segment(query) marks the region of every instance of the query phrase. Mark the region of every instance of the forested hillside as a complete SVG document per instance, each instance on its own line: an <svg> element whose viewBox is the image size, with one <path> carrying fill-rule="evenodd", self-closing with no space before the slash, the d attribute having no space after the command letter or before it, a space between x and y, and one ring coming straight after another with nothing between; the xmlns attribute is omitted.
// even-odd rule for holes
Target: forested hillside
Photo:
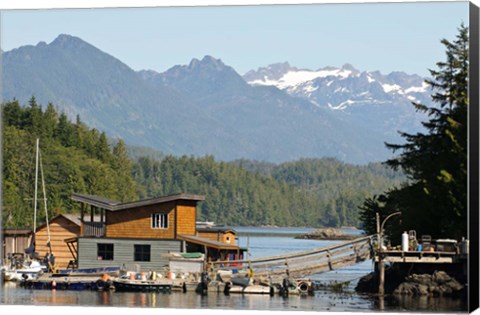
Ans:
<svg viewBox="0 0 480 315"><path fill-rule="evenodd" d="M405 177L378 164L359 166L342 163L335 159L305 159L281 164L244 160L229 162L218 161L212 156L199 157L163 155L145 148L127 148L122 140L109 140L105 134L90 128L78 117L75 122L69 121L64 113L58 113L53 104L48 104L45 110L32 98L27 106L22 106L16 100L2 104L3 118L3 222L6 227L31 226L33 218L33 204L35 160L34 143L39 137L49 205L52 214L76 211L70 199L72 192L93 194L120 201L143 199L183 192L206 195L206 200L199 204L198 220L210 220L218 224L235 225L322 226L358 225L358 207L364 199L399 184ZM40 211L40 221L44 214Z"/></svg>
<svg viewBox="0 0 480 315"><path fill-rule="evenodd" d="M276 165L271 163L243 160L232 162L218 162L211 156L201 158L168 156L160 162L147 158L140 158L134 168L134 176L143 189L144 196L169 194L184 191L207 195L206 201L201 204L201 219L212 220L219 224L240 225L318 226L358 226L358 207L366 197L379 193L384 189L399 185L406 178L398 172L394 172L379 164L372 164L365 166L356 166L343 163L335 159L308 159Z"/></svg>
<svg viewBox="0 0 480 315"><path fill-rule="evenodd" d="M73 192L95 194L116 200L131 200L137 197L137 187L131 176L131 162L127 155L126 147L124 141L118 141L112 149L109 145L106 135L95 129L89 129L78 117L75 123L70 122L64 113L59 114L55 109L53 104L49 104L44 111L32 97L27 107L22 107L16 100L2 104L3 118L3 184L2 213L4 226L28 226L33 224L33 205L35 174L35 140L40 137L40 150L45 179L48 203L50 210L55 213L72 211L73 207L70 197ZM45 215L44 211L38 211L40 222ZM38 198L43 198L40 186Z"/></svg>

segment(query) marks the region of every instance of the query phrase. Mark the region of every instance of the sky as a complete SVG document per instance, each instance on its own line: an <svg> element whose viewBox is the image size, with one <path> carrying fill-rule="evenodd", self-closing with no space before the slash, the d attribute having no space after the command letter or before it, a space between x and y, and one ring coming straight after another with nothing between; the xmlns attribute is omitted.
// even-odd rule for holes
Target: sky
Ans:
<svg viewBox="0 0 480 315"><path fill-rule="evenodd" d="M378 70L385 74L396 70L428 76L428 69L435 69L435 63L444 59L444 49L440 42L441 38L454 39L458 28L462 22L468 25L468 1L446 2L317 4L189 7L61 9L3 10L1 17L1 48L6 51L25 45L35 45L41 41L49 43L60 34L68 34L79 37L107 53L117 58L135 70L148 69L162 72L177 64L188 64L192 58L200 59L207 54L218 58L241 74L277 62L289 62L292 66L314 70L327 66L339 67L348 62L361 71Z"/></svg>

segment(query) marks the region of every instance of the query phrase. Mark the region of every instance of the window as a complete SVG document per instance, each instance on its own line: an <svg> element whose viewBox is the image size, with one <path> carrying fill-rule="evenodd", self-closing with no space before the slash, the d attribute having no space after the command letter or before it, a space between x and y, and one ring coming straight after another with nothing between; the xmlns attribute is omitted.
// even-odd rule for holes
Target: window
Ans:
<svg viewBox="0 0 480 315"><path fill-rule="evenodd" d="M167 229L168 227L168 214L155 213L153 214L152 215L152 228L157 229Z"/></svg>
<svg viewBox="0 0 480 315"><path fill-rule="evenodd" d="M112 244L99 243L98 245L97 243L97 259L100 260L113 260L114 258L114 245Z"/></svg>
<svg viewBox="0 0 480 315"><path fill-rule="evenodd" d="M134 245L134 261L150 261L150 245Z"/></svg>

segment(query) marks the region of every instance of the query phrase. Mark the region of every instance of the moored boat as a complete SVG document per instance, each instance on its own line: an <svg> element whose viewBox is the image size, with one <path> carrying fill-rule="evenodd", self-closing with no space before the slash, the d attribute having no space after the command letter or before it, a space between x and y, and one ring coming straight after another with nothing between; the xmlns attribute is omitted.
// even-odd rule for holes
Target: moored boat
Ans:
<svg viewBox="0 0 480 315"><path fill-rule="evenodd" d="M249 286L253 284L253 279L247 276L235 276L230 278L230 282L234 285L238 286L245 287Z"/></svg>
<svg viewBox="0 0 480 315"><path fill-rule="evenodd" d="M101 267L99 268L93 268L71 269L66 269L58 270L56 273L52 274L52 277L78 276L93 276L97 275L100 276L104 274L108 274L113 276L118 275L120 271L120 267Z"/></svg>
<svg viewBox="0 0 480 315"><path fill-rule="evenodd" d="M122 278L118 278L113 280L112 284L116 291L121 292L159 292L168 293L172 291L173 281L168 279L150 280L134 280Z"/></svg>
<svg viewBox="0 0 480 315"><path fill-rule="evenodd" d="M47 271L46 266L42 265L37 261L30 261L32 262L27 262L23 264L20 268L5 268L2 272L4 281L16 281L29 280L37 278L45 272Z"/></svg>

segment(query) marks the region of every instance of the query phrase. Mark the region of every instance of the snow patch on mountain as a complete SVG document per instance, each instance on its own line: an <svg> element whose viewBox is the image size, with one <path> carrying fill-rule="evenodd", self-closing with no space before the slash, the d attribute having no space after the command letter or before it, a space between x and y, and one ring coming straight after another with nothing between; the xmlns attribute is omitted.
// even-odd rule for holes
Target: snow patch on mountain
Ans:
<svg viewBox="0 0 480 315"><path fill-rule="evenodd" d="M269 77L265 76L261 79L253 80L248 82L250 85L257 86L261 85L266 86L275 86L280 89L285 89L295 87L306 82L319 78L336 77L345 79L352 75L353 71L342 69L333 69L331 70L327 70L311 71L307 70L289 71L277 80L268 78Z"/></svg>
<svg viewBox="0 0 480 315"><path fill-rule="evenodd" d="M382 87L385 92L385 93L396 92L403 92L400 86L395 84L382 84Z"/></svg>
<svg viewBox="0 0 480 315"><path fill-rule="evenodd" d="M424 93L428 91L429 85L425 82L423 82L421 86L414 86L407 89L405 91L406 94L415 93Z"/></svg>
<svg viewBox="0 0 480 315"><path fill-rule="evenodd" d="M327 67L317 70L299 69L291 66L287 63L281 64L273 64L264 68L260 68L256 71L253 70L244 75L244 79L252 86L274 86L293 96L305 98L315 105L324 104L332 110L344 110L360 104L367 105L389 104L393 106L400 103L408 105L411 101L418 102L425 101L427 97L427 85L422 78L416 75L410 75L403 72L393 72L387 75L382 75L379 71L369 72L361 72L348 64L339 68Z"/></svg>

